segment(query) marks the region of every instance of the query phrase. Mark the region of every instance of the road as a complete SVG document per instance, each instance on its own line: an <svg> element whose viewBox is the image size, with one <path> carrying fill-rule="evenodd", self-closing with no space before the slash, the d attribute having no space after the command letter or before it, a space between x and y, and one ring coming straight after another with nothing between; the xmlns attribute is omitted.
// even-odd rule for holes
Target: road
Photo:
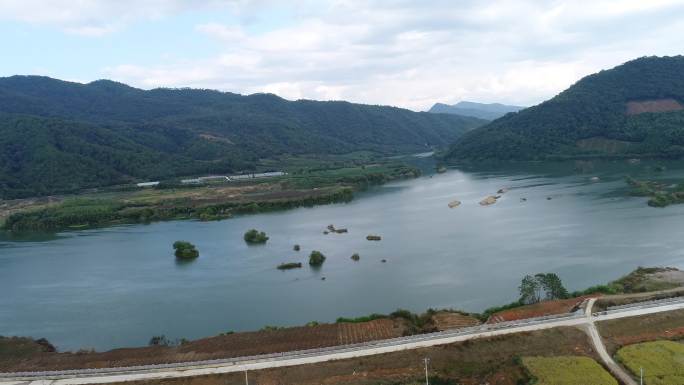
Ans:
<svg viewBox="0 0 684 385"><path fill-rule="evenodd" d="M637 385L636 381L620 366L616 363L607 351L600 335L595 325L595 317L591 314L596 298L590 298L585 309L585 317L588 321L586 327L586 331L589 336L596 351L605 365L613 375L626 385Z"/></svg>
<svg viewBox="0 0 684 385"><path fill-rule="evenodd" d="M614 374L630 385L636 383L615 363L607 352L595 327L594 322L684 309L684 298L674 301L641 303L592 315L591 310L594 301L590 301L586 310L564 316L544 317L475 327L471 328L413 336L356 345L255 357L162 365L152 365L141 367L98 369L54 372L10 373L0 373L0 385L63 385L102 384L127 381L190 377L213 374L248 371L279 367L309 364L381 354L453 343L467 340L560 327L577 326L587 330L598 353Z"/></svg>

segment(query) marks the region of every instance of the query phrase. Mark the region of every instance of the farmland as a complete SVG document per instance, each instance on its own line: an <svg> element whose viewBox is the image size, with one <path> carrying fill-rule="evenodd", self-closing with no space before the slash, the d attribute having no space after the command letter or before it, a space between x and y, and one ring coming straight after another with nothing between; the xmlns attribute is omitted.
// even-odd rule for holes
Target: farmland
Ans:
<svg viewBox="0 0 684 385"><path fill-rule="evenodd" d="M658 339L680 339L684 337L684 310L674 311L616 320L604 321L596 324L609 352L613 353L623 346Z"/></svg>
<svg viewBox="0 0 684 385"><path fill-rule="evenodd" d="M626 346L620 349L617 353L618 360L622 363L635 375L639 375L642 367L644 371L644 383L647 385L665 385L680 384L684 383L684 344L671 341L654 341Z"/></svg>
<svg viewBox="0 0 684 385"><path fill-rule="evenodd" d="M440 311L432 316L432 320L437 330L445 330L461 328L474 326L480 323L477 319L472 316L463 314L456 312L452 312Z"/></svg>
<svg viewBox="0 0 684 385"><path fill-rule="evenodd" d="M49 370L84 368L95 368L204 360L245 356L326 347L364 342L381 339L399 337L405 334L406 330L404 321L400 319L378 319L367 322L327 324L313 324L309 326L286 328L267 328L257 332L226 333L218 336L184 342L176 346L153 346L138 348L117 349L105 352L94 352L84 351L73 353L58 353L42 351L28 339L0 337L0 353L6 352L0 356L0 371L19 371L39 368Z"/></svg>
<svg viewBox="0 0 684 385"><path fill-rule="evenodd" d="M588 357L584 357L565 356L563 357L526 357L522 359L523 364L530 373L532 377L536 379L535 384L542 385L584 385L588 384L597 385L617 385L618 383L607 371L594 360Z"/></svg>

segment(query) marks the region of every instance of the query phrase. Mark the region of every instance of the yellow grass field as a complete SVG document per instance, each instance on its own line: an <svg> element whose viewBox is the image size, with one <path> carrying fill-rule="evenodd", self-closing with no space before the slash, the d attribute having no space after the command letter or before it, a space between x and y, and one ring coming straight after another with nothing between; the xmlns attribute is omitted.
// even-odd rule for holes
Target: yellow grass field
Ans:
<svg viewBox="0 0 684 385"><path fill-rule="evenodd" d="M540 385L618 385L617 380L612 377L607 371L594 360L588 357L572 356L563 356L559 357L526 357L522 359L523 365L536 380L535 384Z"/></svg>
<svg viewBox="0 0 684 385"><path fill-rule="evenodd" d="M630 345L620 349L617 353L618 360L622 363L634 374L639 376L640 368L644 369L644 383L647 385L663 385L684 384L684 344L671 341L656 341Z"/></svg>

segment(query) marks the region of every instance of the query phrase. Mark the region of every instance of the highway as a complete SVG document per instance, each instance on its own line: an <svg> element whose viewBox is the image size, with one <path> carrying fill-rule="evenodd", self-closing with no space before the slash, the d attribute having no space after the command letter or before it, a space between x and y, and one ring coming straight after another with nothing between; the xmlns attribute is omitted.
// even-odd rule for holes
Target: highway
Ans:
<svg viewBox="0 0 684 385"><path fill-rule="evenodd" d="M653 301L607 309L607 311L596 313L591 312L594 300L589 301L586 310L581 309L574 313L477 326L468 328L412 336L352 345L240 358L171 364L119 368L91 369L63 371L19 373L0 373L0 385L56 385L101 384L129 381L187 377L235 372L240 372L288 366L319 363L327 361L360 357L428 347L481 338L560 327L575 326L580 327L588 332L597 351L613 374L630 384L629 377L612 359L606 351L595 327L594 322L644 315L675 310L684 309L684 297L659 301Z"/></svg>

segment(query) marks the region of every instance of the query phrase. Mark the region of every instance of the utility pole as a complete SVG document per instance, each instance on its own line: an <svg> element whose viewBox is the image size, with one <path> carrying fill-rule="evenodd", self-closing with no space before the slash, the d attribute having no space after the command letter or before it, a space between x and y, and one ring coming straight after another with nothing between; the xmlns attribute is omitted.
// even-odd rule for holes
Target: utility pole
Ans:
<svg viewBox="0 0 684 385"><path fill-rule="evenodd" d="M643 367L640 367L640 385L643 385Z"/></svg>
<svg viewBox="0 0 684 385"><path fill-rule="evenodd" d="M425 377L426 385L429 385L428 370L428 366L430 359L426 357L424 358L425 372Z"/></svg>
<svg viewBox="0 0 684 385"><path fill-rule="evenodd" d="M249 385L248 374L247 370L245 370L245 381L246 385Z"/></svg>

